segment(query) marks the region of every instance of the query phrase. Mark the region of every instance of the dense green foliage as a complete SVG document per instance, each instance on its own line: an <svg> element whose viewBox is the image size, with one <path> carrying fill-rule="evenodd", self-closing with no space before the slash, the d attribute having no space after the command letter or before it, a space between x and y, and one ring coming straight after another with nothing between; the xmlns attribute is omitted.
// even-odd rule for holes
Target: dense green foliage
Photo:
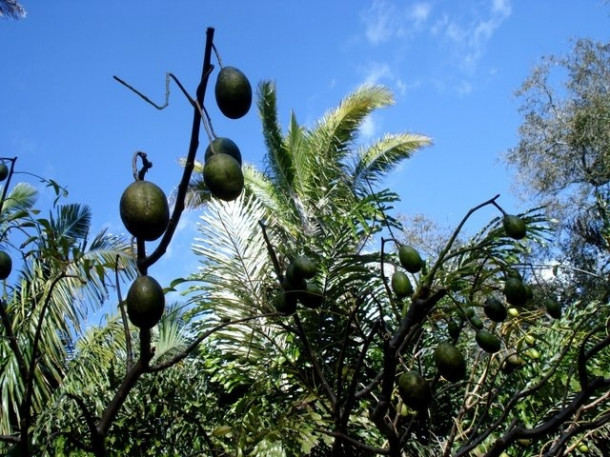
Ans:
<svg viewBox="0 0 610 457"><path fill-rule="evenodd" d="M510 155L541 196L560 197L564 211L578 197L583 212L564 226L561 272L543 263L557 235L543 207L519 215L507 212L498 196L475 201L458 226L445 235L437 233L433 246L411 238L392 208L400 196L383 186L383 177L431 141L426 136L407 133L389 134L365 145L358 131L370 113L394 103L390 91L380 86L361 86L310 128L299 124L293 112L286 129L280 125L275 84L260 83L257 102L267 149L264 170L243 164L244 189L226 202L212 196L202 174L205 165L193 162L202 112L193 98L195 126L182 182L190 184L186 203L201 211L199 234L193 245L202 267L186 279L177 278L165 291L187 282L187 304L167 306L158 325L137 329L129 319L118 286L133 279L136 268L141 278L167 247L182 209L177 201L157 249L148 254L141 233L133 245L103 233L88 243L90 212L85 206L60 204L63 189L49 181L58 198L46 219L35 207L35 191L25 183L10 187L12 168L4 185L1 208L1 246L19 265L3 283L0 382L0 453L19 445L25 455L82 456L210 455L217 456L486 456L563 456L585 451L596 456L607 455L610 418L609 308L604 276L609 252L605 236L608 223L605 165L608 99L599 80L607 47L579 41L576 60L566 60L575 94L560 105L531 104L524 122L522 143ZM103 325L82 328L84 308L109 298L119 304L119 312L108 315ZM492 207L499 213L472 238L461 230L475 212ZM544 69L536 71L523 90L548 88ZM582 178L571 182L573 167L563 160L570 153ZM537 169L526 168L526 152L544 165ZM208 74L206 61L197 100L202 100ZM552 130L568 116L571 129ZM554 120L541 106L563 116ZM181 199L187 190L181 185L176 198ZM577 245L591 247L578 255Z"/></svg>

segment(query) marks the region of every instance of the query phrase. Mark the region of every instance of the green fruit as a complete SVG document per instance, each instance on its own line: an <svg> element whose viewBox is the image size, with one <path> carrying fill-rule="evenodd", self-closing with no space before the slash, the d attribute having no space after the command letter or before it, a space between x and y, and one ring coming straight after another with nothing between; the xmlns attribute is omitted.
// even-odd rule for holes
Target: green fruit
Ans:
<svg viewBox="0 0 610 457"><path fill-rule="evenodd" d="M292 291L283 291L278 293L275 297L274 302L274 306L277 311L285 315L290 315L296 313L297 303L297 293Z"/></svg>
<svg viewBox="0 0 610 457"><path fill-rule="evenodd" d="M402 373L398 381L399 393L404 403L409 407L417 411L421 411L426 409L431 399L431 391L428 381L418 373L414 371L410 371Z"/></svg>
<svg viewBox="0 0 610 457"><path fill-rule="evenodd" d="M300 276L306 279L310 279L317 273L318 269L318 265L313 261L309 258L305 256L297 256L292 263L293 263L296 275Z"/></svg>
<svg viewBox="0 0 610 457"><path fill-rule="evenodd" d="M218 76L215 87L215 95L217 104L221 112L230 119L237 119L242 117L249 111L252 101L252 89L250 83L244 73L234 67L226 66L221 69Z"/></svg>
<svg viewBox="0 0 610 457"><path fill-rule="evenodd" d="M527 300L531 300L534 298L534 294L533 289L529 284L524 284L524 286L526 293L526 302Z"/></svg>
<svg viewBox="0 0 610 457"><path fill-rule="evenodd" d="M5 180L7 178L9 171L8 167L7 166L4 162L0 162L0 182Z"/></svg>
<svg viewBox="0 0 610 457"><path fill-rule="evenodd" d="M135 181L129 185L123 193L120 200L120 214L122 221L129 233L138 238L148 241L152 241L160 237L166 230L169 220L169 208L167 199L162 189L152 182L146 181Z"/></svg>
<svg viewBox="0 0 610 457"><path fill-rule="evenodd" d="M539 359L541 355L539 351L532 347L532 348L527 349L526 354L530 357L535 360Z"/></svg>
<svg viewBox="0 0 610 457"><path fill-rule="evenodd" d="M456 347L449 343L443 342L438 345L434 353L434 357L436 365L441 375L448 380L452 382L456 382L464 378L466 374L466 365L462 354Z"/></svg>
<svg viewBox="0 0 610 457"><path fill-rule="evenodd" d="M240 151L238 147L231 139L223 137L216 137L212 142L206 149L204 159L206 162L212 155L222 153L229 155L235 159L242 166L242 159Z"/></svg>
<svg viewBox="0 0 610 457"><path fill-rule="evenodd" d="M409 296L413 293L413 288L411 283L407 275L400 271L395 271L392 276L391 281L392 290L398 298L403 298Z"/></svg>
<svg viewBox="0 0 610 457"><path fill-rule="evenodd" d="M239 163L231 156L227 154L220 153L212 156L205 162L203 174L205 184L212 194L219 199L226 201L232 201L239 197L244 187L244 177Z"/></svg>
<svg viewBox="0 0 610 457"><path fill-rule="evenodd" d="M520 313L518 309L514 307L511 307L507 309L508 314L512 317L518 317Z"/></svg>
<svg viewBox="0 0 610 457"><path fill-rule="evenodd" d="M530 345L530 347L535 345L536 341L535 337L530 334L528 334L524 336L524 340L529 347Z"/></svg>
<svg viewBox="0 0 610 457"><path fill-rule="evenodd" d="M324 295L322 290L317 286L315 284L307 283L304 291L298 294L298 298L301 303L306 307L313 309L319 308L324 300Z"/></svg>
<svg viewBox="0 0 610 457"><path fill-rule="evenodd" d="M585 443L581 443L578 447L578 450L582 453L587 453L589 452L589 448Z"/></svg>
<svg viewBox="0 0 610 457"><path fill-rule="evenodd" d="M521 281L523 280L522 275L517 270L510 268L505 271L505 277L508 278L515 278L520 280Z"/></svg>
<svg viewBox="0 0 610 457"><path fill-rule="evenodd" d="M526 225L524 220L517 216L513 215L505 215L503 218L503 226L507 235L512 238L519 240L525 237L526 233Z"/></svg>
<svg viewBox="0 0 610 457"><path fill-rule="evenodd" d="M522 281L518 279L513 277L508 277L505 282L504 292L506 299L508 303L514 306L521 306L525 304L527 300L527 292L524 285Z"/></svg>
<svg viewBox="0 0 610 457"><path fill-rule="evenodd" d="M486 298L483 309L486 315L489 319L495 322L500 322L504 321L507 317L507 311L505 307L501 301L493 297Z"/></svg>
<svg viewBox="0 0 610 457"><path fill-rule="evenodd" d="M473 316L469 318L469 321L473 328L478 330L483 328L483 323L481 319L477 316Z"/></svg>
<svg viewBox="0 0 610 457"><path fill-rule="evenodd" d="M475 339L480 348L489 353L494 353L498 352L501 348L501 342L500 338L491 332L485 329L481 329L476 332Z"/></svg>
<svg viewBox="0 0 610 457"><path fill-rule="evenodd" d="M532 444L532 440L530 439L522 438L517 440L517 444L518 444L522 447L528 447Z"/></svg>
<svg viewBox="0 0 610 457"><path fill-rule="evenodd" d="M461 331L460 327L454 320L450 320L448 323L448 332L452 339L456 340L459 338L460 332Z"/></svg>
<svg viewBox="0 0 610 457"><path fill-rule="evenodd" d="M132 284L127 295L127 311L130 321L136 326L140 328L151 328L158 323L163 313L165 305L165 298L163 290L159 283L153 278L149 276L139 276Z"/></svg>
<svg viewBox="0 0 610 457"><path fill-rule="evenodd" d="M4 251L0 251L0 280L7 279L10 274L12 270L12 260L10 256Z"/></svg>
<svg viewBox="0 0 610 457"><path fill-rule="evenodd" d="M561 307L560 303L554 300L548 299L545 301L545 305L546 311L549 315L550 316L555 319L559 319L560 318L562 313L561 311Z"/></svg>
<svg viewBox="0 0 610 457"><path fill-rule="evenodd" d="M402 245L399 249L398 253L400 262L403 267L410 273L415 273L419 271L423 266L423 261L420 256L417 250L410 246Z"/></svg>
<svg viewBox="0 0 610 457"><path fill-rule="evenodd" d="M506 358L502 367L503 371L508 374L512 373L513 371L526 365L526 362L522 358L515 354L511 354L510 356Z"/></svg>
<svg viewBox="0 0 610 457"><path fill-rule="evenodd" d="M290 263L287 268L285 274L285 280L283 285L285 290L305 290L307 285L306 281L298 272L296 267L294 263Z"/></svg>

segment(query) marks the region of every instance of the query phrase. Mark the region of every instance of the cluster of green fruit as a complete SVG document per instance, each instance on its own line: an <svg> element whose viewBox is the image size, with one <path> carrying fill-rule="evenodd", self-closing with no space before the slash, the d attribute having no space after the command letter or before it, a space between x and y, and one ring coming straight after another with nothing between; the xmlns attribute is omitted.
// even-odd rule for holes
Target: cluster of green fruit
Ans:
<svg viewBox="0 0 610 457"><path fill-rule="evenodd" d="M408 272L413 274L418 272L424 267L424 262L417 250L411 246L407 245L401 245L398 251L398 255L401 266ZM414 289L407 274L397 268L391 279L391 284L392 290L396 296L400 299L407 297L413 294Z"/></svg>
<svg viewBox="0 0 610 457"><path fill-rule="evenodd" d="M12 260L9 254L4 251L0 251L0 280L7 279L10 274L12 270ZM4 162L0 162L0 182L4 181L8 177L9 171L8 167Z"/></svg>
<svg viewBox="0 0 610 457"><path fill-rule="evenodd" d="M120 200L120 215L123 223L130 234L139 239L146 241L153 241L159 238L166 230L170 219L169 207L166 195L160 187L150 181L140 180L132 183L125 189ZM155 279L147 275L137 277L130 287L126 298L128 316L132 324L140 328L151 328L158 323L163 313L165 305L165 299L163 289Z"/></svg>
<svg viewBox="0 0 610 457"><path fill-rule="evenodd" d="M277 311L283 314L288 315L293 314L297 308L297 302L310 309L315 309L320 307L324 299L323 291L311 280L318 272L318 265L312 260L305 256L297 256L293 261L288 264L280 286L281 289L275 297L274 305Z"/></svg>
<svg viewBox="0 0 610 457"><path fill-rule="evenodd" d="M237 146L230 138L218 137L211 142L205 152L203 176L205 185L214 196L225 201L235 200L242 193L244 186L244 176L241 168L242 162L241 152ZM223 67L219 73L215 87L216 102L221 112L230 119L237 119L242 117L249 111L252 101L252 90L249 81L241 71L234 67Z"/></svg>
<svg viewBox="0 0 610 457"><path fill-rule="evenodd" d="M467 324L475 333L475 341L482 350L493 355L502 349L502 340L492 329L495 325L504 321L510 315L516 317L519 313L518 308L524 306L532 297L532 288L525 284L520 274L514 270L506 270L503 292L504 298L509 308L499 299L492 296L487 298L482 307L484 315L490 322L489 329L485 327L483 320L475 311L476 306L458 307L459 320L450 319L447 328L452 341L456 342L463 328ZM427 408L431 398L431 390L428 380L417 371L406 371L401 374L398 380L399 393L405 405L417 412ZM439 374L449 382L458 382L466 377L466 363L463 355L453 342L442 342L434 350L434 361ZM526 224L519 216L504 215L503 226L507 236L517 240L524 238L526 234ZM403 245L399 251L399 258L402 266L410 272L416 272L423 263L414 249ZM392 278L392 287L395 294L400 297L412 294L413 289L405 274L397 271ZM525 364L522 358L515 354L511 354L504 360L503 369L507 373ZM550 299L545 302L546 312L555 319L562 315L559 303ZM528 340L529 345L535 344ZM534 339L528 335L530 340Z"/></svg>

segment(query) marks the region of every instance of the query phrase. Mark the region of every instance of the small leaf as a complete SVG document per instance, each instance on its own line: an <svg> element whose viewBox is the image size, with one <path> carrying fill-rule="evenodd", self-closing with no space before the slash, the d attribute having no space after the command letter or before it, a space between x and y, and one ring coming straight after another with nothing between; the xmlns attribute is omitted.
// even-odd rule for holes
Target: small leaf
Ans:
<svg viewBox="0 0 610 457"><path fill-rule="evenodd" d="M212 433L213 436L222 436L226 435L232 431L232 427L227 425L223 425L225 426L220 426L213 430Z"/></svg>

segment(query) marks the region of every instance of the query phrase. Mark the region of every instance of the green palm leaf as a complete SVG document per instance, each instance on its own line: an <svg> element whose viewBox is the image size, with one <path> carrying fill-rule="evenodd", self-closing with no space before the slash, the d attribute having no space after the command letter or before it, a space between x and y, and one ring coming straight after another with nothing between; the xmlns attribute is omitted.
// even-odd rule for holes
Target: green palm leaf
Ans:
<svg viewBox="0 0 610 457"><path fill-rule="evenodd" d="M266 157L268 166L270 170L270 175L277 185L283 188L291 188L294 181L294 171L293 156L284 141L280 125L278 120L276 95L275 86L272 82L264 81L259 86L258 95L258 107L263 125L263 133L268 152Z"/></svg>
<svg viewBox="0 0 610 457"><path fill-rule="evenodd" d="M355 166L354 166L352 186L363 186L367 181L372 183L377 181L389 172L401 161L410 157L413 151L431 144L431 139L422 135L403 133L404 134L387 135L367 148L361 148L358 153Z"/></svg>

